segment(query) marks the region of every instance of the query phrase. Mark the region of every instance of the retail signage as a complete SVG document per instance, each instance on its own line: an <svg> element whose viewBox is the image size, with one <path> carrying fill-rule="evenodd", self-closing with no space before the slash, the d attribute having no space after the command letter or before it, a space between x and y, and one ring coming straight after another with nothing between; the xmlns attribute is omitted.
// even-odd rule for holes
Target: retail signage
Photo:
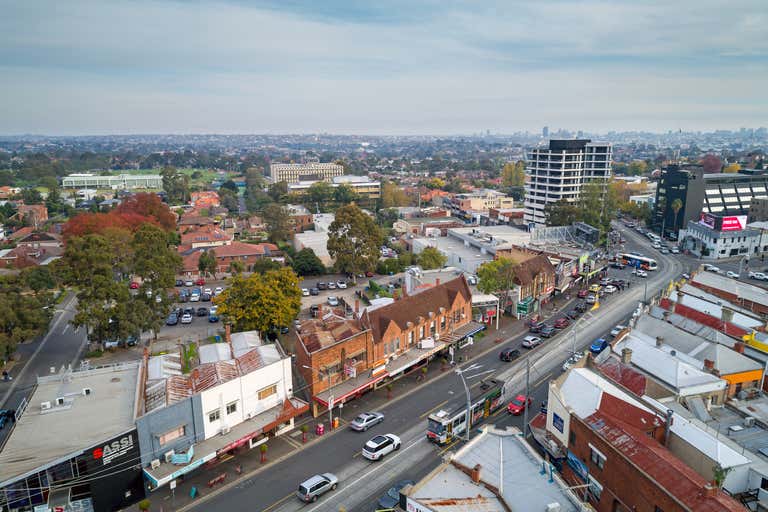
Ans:
<svg viewBox="0 0 768 512"><path fill-rule="evenodd" d="M98 447L93 450L93 458L102 461L103 465L107 465L115 459L128 453L133 447L133 435L128 435L107 444L102 447Z"/></svg>
<svg viewBox="0 0 768 512"><path fill-rule="evenodd" d="M564 432L564 420L558 414L554 413L553 414L553 425L556 429L562 433Z"/></svg>
<svg viewBox="0 0 768 512"><path fill-rule="evenodd" d="M715 229L715 217L708 213L701 213L699 223L700 224L711 229Z"/></svg>
<svg viewBox="0 0 768 512"><path fill-rule="evenodd" d="M740 215L738 216L724 216L722 219L722 226L721 231L725 232L728 231L738 231L742 230L746 228L747 220L747 215Z"/></svg>

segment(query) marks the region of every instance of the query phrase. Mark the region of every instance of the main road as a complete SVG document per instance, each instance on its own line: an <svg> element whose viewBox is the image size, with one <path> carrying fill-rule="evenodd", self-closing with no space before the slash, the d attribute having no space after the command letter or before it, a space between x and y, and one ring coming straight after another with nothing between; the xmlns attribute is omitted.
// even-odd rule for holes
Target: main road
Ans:
<svg viewBox="0 0 768 512"><path fill-rule="evenodd" d="M428 442L425 435L426 417L452 398L463 394L463 387L453 372L446 372L402 399L391 403L381 409L386 417L384 422L363 434L348 431L338 432L321 442L310 445L293 456L239 483L232 488L196 504L195 509L208 510L284 512L302 510L306 512L339 510L341 506L350 511L374 511L377 499L394 482L405 479L416 480L440 463L443 453L454 447L442 448ZM646 291L641 278L636 278L632 287L603 300L599 309L582 316L585 320L577 322L512 364L500 362L497 354L500 349L507 346L519 347L525 331L494 347L465 365L480 364L483 371L493 370L483 378L492 377L505 380L510 390L525 391L526 367L530 362L529 383L536 404L546 396L547 382L561 371L560 367L573 349L582 350L595 338L603 336L617 324L625 322L637 308ZM303 504L293 494L300 482L311 475L324 472L334 472L340 479L339 489L322 497L314 504ZM361 447L367 439L378 433L394 433L402 439L402 448L378 462L369 462L360 456ZM647 290L648 298L657 292L684 271L681 263L674 255L658 255L659 271L649 274ZM649 244L643 237L629 230L623 230L628 249L646 252ZM491 421L502 427L514 423L521 425L520 419L507 417L503 409ZM624 271L615 271L626 279L630 274Z"/></svg>

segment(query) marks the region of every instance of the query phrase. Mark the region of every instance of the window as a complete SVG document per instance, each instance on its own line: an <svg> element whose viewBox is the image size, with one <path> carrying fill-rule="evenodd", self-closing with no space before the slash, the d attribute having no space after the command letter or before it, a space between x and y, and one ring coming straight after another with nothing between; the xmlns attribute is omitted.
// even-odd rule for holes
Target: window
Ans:
<svg viewBox="0 0 768 512"><path fill-rule="evenodd" d="M424 327L423 325L419 327L419 339L423 339L424 337Z"/></svg>
<svg viewBox="0 0 768 512"><path fill-rule="evenodd" d="M277 392L277 386L278 385L274 384L272 385L264 388L259 391L258 392L258 400L262 400L276 394Z"/></svg>
<svg viewBox="0 0 768 512"><path fill-rule="evenodd" d="M411 330L408 334L408 344L409 346L413 345L414 341L414 332Z"/></svg>
<svg viewBox="0 0 768 512"><path fill-rule="evenodd" d="M158 437L159 444L162 446L170 442L179 438L183 437L185 433L185 426L181 426L177 428L167 432L159 436Z"/></svg>
<svg viewBox="0 0 768 512"><path fill-rule="evenodd" d="M220 411L221 410L217 409L216 410L209 412L208 415L209 422L212 423L219 420L220 418Z"/></svg>
<svg viewBox="0 0 768 512"><path fill-rule="evenodd" d="M395 350L399 351L401 347L400 344L400 339L398 336L395 340Z"/></svg>
<svg viewBox="0 0 768 512"><path fill-rule="evenodd" d="M227 415L234 414L237 410L237 401L229 403L226 407L226 411Z"/></svg>
<svg viewBox="0 0 768 512"><path fill-rule="evenodd" d="M600 502L601 495L603 488L601 484L590 475L589 477L589 492L596 502Z"/></svg>
<svg viewBox="0 0 768 512"><path fill-rule="evenodd" d="M600 469L603 469L605 464L606 458L601 452L596 449L590 444L590 459L594 465Z"/></svg>

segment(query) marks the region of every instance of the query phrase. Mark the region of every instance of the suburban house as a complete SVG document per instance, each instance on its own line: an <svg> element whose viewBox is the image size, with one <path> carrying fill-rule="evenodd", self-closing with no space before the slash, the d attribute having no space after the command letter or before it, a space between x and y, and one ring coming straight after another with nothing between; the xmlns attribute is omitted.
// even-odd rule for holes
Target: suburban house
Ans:
<svg viewBox="0 0 768 512"><path fill-rule="evenodd" d="M197 210L208 209L220 206L220 199L218 193L214 191L201 191L197 192L192 192L191 197L191 203Z"/></svg>
<svg viewBox="0 0 768 512"><path fill-rule="evenodd" d="M246 270L260 259L271 259L283 263L285 259L283 254L276 245L269 243L251 244L234 241L224 245L212 247L185 248L180 253L182 257L182 273L190 277L199 273L199 258L204 251L211 250L215 255L217 262L216 272L225 273L230 271L231 264L235 261L241 262Z"/></svg>
<svg viewBox="0 0 768 512"><path fill-rule="evenodd" d="M205 226L182 228L181 233L181 247L189 248L214 247L225 245L232 243L233 237L215 225L203 225Z"/></svg>
<svg viewBox="0 0 768 512"><path fill-rule="evenodd" d="M24 220L35 229L39 229L48 219L48 214L47 207L43 204L27 205L20 201L17 205L17 210L16 214L20 220Z"/></svg>

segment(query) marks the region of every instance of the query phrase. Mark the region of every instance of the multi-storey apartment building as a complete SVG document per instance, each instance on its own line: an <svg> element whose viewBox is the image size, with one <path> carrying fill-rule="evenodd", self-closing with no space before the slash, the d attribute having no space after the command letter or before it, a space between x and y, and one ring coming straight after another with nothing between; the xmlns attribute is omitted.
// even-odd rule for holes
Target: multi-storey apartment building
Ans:
<svg viewBox="0 0 768 512"><path fill-rule="evenodd" d="M284 181L288 183L297 183L301 181L330 181L334 177L343 175L343 166L332 163L315 163L295 164L270 164L270 176L273 182L277 182Z"/></svg>
<svg viewBox="0 0 768 512"><path fill-rule="evenodd" d="M549 147L532 149L528 154L526 170L525 199L525 221L530 224L545 225L545 205L564 199L568 201L576 201L579 197L584 184L594 181L606 183L611 174L612 146L608 143L594 143L587 139L577 139L573 140L550 140Z"/></svg>

